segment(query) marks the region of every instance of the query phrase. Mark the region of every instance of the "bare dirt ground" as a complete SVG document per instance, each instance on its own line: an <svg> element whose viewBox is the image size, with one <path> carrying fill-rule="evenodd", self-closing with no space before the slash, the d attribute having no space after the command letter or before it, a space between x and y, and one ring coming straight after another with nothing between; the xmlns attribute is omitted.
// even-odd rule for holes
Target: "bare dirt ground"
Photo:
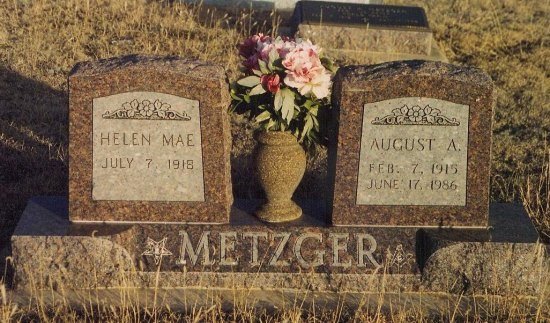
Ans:
<svg viewBox="0 0 550 323"><path fill-rule="evenodd" d="M108 1L0 0L0 247L7 243L28 198L38 195L66 195L68 177L67 76L75 62L135 53L192 57L223 64L231 81L238 76L238 58L235 45L250 33L259 31L271 33L278 17L247 12L216 12L158 1ZM422 1L398 0L385 2L420 5L425 8L437 42L452 63L476 66L488 72L497 85L498 100L493 126L491 199L496 202L524 201L543 238L550 242L550 149L548 134L550 130L549 68L550 64L550 0L464 0L456 1L426 0ZM257 195L257 187L250 175L250 150L253 145L251 134L254 126L242 119L233 118L234 143L233 154L234 190L237 198ZM313 158L310 169L298 194L302 196L322 196L323 171L321 150L319 159Z"/></svg>

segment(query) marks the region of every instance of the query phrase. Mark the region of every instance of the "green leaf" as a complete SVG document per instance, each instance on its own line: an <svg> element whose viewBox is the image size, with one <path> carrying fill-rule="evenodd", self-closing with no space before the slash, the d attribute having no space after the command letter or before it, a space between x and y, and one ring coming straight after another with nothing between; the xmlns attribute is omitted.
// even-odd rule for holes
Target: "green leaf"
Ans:
<svg viewBox="0 0 550 323"><path fill-rule="evenodd" d="M318 114L318 107L315 107L313 108L308 111L310 115L317 116Z"/></svg>
<svg viewBox="0 0 550 323"><path fill-rule="evenodd" d="M254 75L259 76L259 77L263 75L261 71L259 70L253 69L252 71Z"/></svg>
<svg viewBox="0 0 550 323"><path fill-rule="evenodd" d="M302 131L302 137L306 136L310 131L313 127L314 123L311 116L309 115L307 115L305 119L305 122L304 127Z"/></svg>
<svg viewBox="0 0 550 323"><path fill-rule="evenodd" d="M238 84L245 87L249 87L249 88L257 86L260 82L260 77L256 76L249 76L247 77L246 77L237 81Z"/></svg>
<svg viewBox="0 0 550 323"><path fill-rule="evenodd" d="M269 52L269 58L268 62L269 62L268 66L270 70L273 70L274 68L274 62L279 58L279 54L278 54L277 50L273 49Z"/></svg>
<svg viewBox="0 0 550 323"><path fill-rule="evenodd" d="M253 88L249 93L249 96L252 96L262 94L266 92L262 85L260 84L259 84Z"/></svg>
<svg viewBox="0 0 550 323"><path fill-rule="evenodd" d="M271 74L271 72L267 66L267 63L265 61L261 60L260 60L258 62L260 69L260 70L262 73L263 74Z"/></svg>
<svg viewBox="0 0 550 323"><path fill-rule="evenodd" d="M282 91L278 91L275 95L274 102L274 107L275 111L279 111L282 107L283 103L283 100Z"/></svg>
<svg viewBox="0 0 550 323"><path fill-rule="evenodd" d="M235 92L232 91L231 90L230 95L232 99L237 101L242 102L242 98L238 96Z"/></svg>
<svg viewBox="0 0 550 323"><path fill-rule="evenodd" d="M293 91L289 89L285 89L281 90L283 98L283 102L281 112L283 119L285 119L289 124L292 119L294 115L294 108L295 104L294 103L295 95Z"/></svg>
<svg viewBox="0 0 550 323"><path fill-rule="evenodd" d="M243 97L244 101L248 104L251 102L250 97L249 95L244 95Z"/></svg>
<svg viewBox="0 0 550 323"><path fill-rule="evenodd" d="M326 57L321 57L320 59L323 66L333 74L337 72L338 68L334 65L333 61Z"/></svg>
<svg viewBox="0 0 550 323"><path fill-rule="evenodd" d="M276 121L272 119L271 118L266 127L266 130L269 130L276 125Z"/></svg>
<svg viewBox="0 0 550 323"><path fill-rule="evenodd" d="M255 121L258 123L262 123L260 122L270 119L271 115L272 114L268 111L267 111L262 112L262 113L255 117Z"/></svg>

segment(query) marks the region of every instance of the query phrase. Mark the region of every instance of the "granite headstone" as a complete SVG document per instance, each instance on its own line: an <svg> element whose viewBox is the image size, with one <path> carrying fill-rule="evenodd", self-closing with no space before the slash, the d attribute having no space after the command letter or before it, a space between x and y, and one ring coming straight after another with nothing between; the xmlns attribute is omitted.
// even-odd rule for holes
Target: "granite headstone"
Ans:
<svg viewBox="0 0 550 323"><path fill-rule="evenodd" d="M72 220L103 221L126 221L227 223L232 199L229 158L231 143L230 126L226 111L229 101L225 72L222 67L200 62L174 58L161 58L137 56L117 58L77 64L69 77L70 157L69 206Z"/></svg>
<svg viewBox="0 0 550 323"><path fill-rule="evenodd" d="M489 76L478 69L451 65L439 62L415 61L403 61L370 66L349 66L340 69L334 81L333 104L333 122L330 130L329 169L331 186L329 207L332 211L332 224L337 225L457 226L487 226L488 217L491 134L492 113L495 102L493 84Z"/></svg>

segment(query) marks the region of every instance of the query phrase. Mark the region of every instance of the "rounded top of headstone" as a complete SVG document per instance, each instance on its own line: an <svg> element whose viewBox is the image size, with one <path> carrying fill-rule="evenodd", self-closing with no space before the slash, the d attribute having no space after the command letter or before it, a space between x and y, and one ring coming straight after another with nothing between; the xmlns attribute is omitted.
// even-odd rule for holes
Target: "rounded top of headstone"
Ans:
<svg viewBox="0 0 550 323"><path fill-rule="evenodd" d="M373 65L353 65L340 68L336 76L341 82L353 84L363 81L374 81L380 79L389 79L394 78L396 79L409 76L427 76L435 78L441 77L442 78L452 79L457 82L475 83L482 87L492 87L492 81L489 75L482 70L472 67L455 65L437 61L411 60L406 61L397 61L389 62Z"/></svg>
<svg viewBox="0 0 550 323"><path fill-rule="evenodd" d="M73 68L69 77L89 76L93 76L120 70L130 70L134 69L145 70L156 70L160 72L179 73L199 78L212 79L216 78L225 79L225 72L222 66L217 65L193 59L186 59L176 56L154 56L132 55L77 63Z"/></svg>

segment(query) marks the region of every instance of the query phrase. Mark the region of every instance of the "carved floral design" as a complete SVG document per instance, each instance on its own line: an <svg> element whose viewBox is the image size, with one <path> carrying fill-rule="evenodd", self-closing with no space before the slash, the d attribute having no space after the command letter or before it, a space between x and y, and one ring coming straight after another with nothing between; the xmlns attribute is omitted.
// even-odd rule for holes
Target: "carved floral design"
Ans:
<svg viewBox="0 0 550 323"><path fill-rule="evenodd" d="M162 102L158 99L154 101L146 100L139 101L135 99L131 101L123 103L121 107L112 112L108 111L105 112L102 117L106 119L130 119L153 120L169 120L188 121L192 118L186 114L171 110L171 105Z"/></svg>
<svg viewBox="0 0 550 323"><path fill-rule="evenodd" d="M429 105L423 107L416 105L409 107L405 105L400 108L396 108L392 110L392 114L381 117L376 117L371 123L375 125L422 125L445 126L457 126L461 123L454 118L452 119L441 114L441 109L433 108Z"/></svg>
<svg viewBox="0 0 550 323"><path fill-rule="evenodd" d="M142 254L142 256L153 256L154 258L155 265L159 265L161 260L163 256L171 256L172 254L166 247L167 238L166 237L158 242L150 238L147 238L146 245L146 250Z"/></svg>
<svg viewBox="0 0 550 323"><path fill-rule="evenodd" d="M405 253L402 244L398 244L393 252L389 248L386 253L386 260L387 268L391 270L396 273L400 273L402 269L406 267L410 269L414 261L414 255L410 253Z"/></svg>

